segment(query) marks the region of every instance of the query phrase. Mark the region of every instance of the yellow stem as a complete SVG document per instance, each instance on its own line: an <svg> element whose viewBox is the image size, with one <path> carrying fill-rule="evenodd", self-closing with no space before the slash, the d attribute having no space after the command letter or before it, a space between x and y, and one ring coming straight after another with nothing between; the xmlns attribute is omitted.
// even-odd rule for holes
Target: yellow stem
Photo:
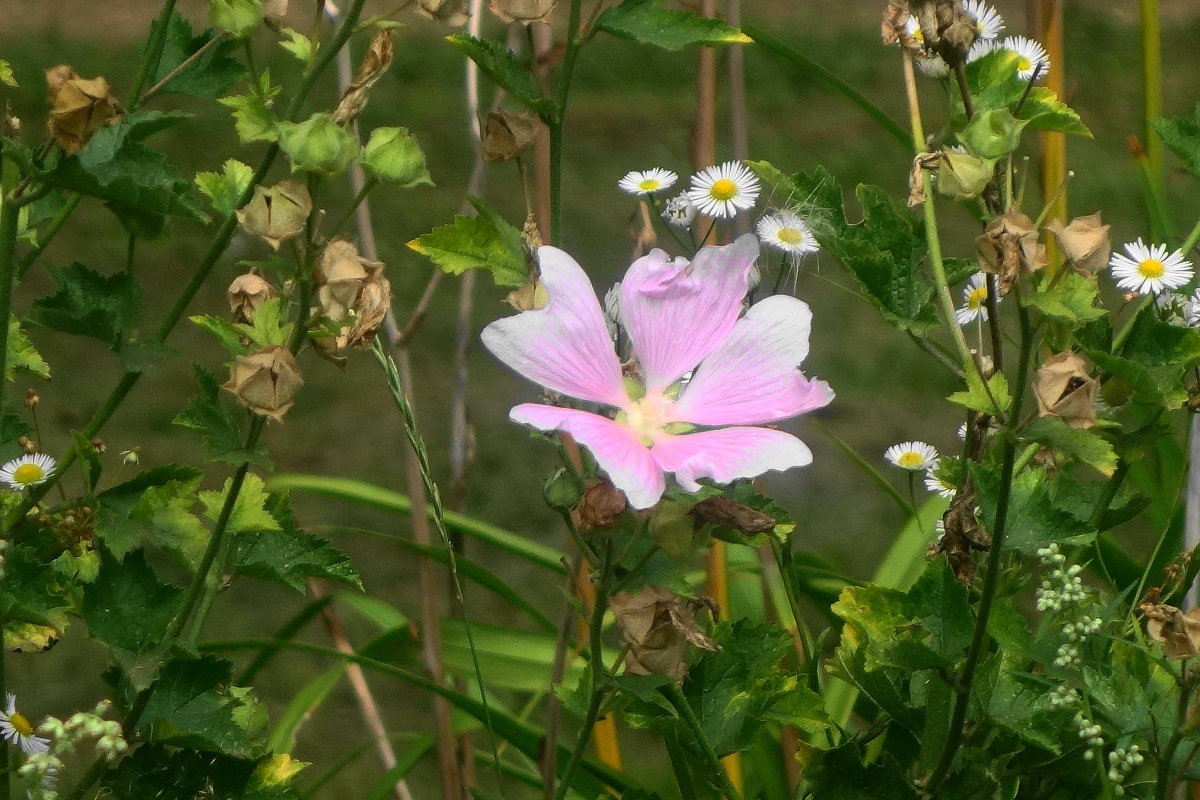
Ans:
<svg viewBox="0 0 1200 800"><path fill-rule="evenodd" d="M1040 135L1041 143L1041 180L1043 197L1047 198L1048 218L1067 221L1067 194L1064 187L1066 176L1066 137L1062 132L1045 132ZM1045 85L1061 98L1065 89L1065 53L1063 33L1063 14L1061 0L1038 0L1036 29L1049 57L1050 68L1045 78ZM1048 263L1047 270L1051 277L1061 261L1054 237L1048 237L1046 242Z"/></svg>

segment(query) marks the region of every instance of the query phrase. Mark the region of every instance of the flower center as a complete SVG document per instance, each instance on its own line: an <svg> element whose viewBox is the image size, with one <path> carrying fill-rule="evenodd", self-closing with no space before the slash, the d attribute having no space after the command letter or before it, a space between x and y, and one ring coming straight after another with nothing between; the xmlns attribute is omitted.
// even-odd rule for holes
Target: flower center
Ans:
<svg viewBox="0 0 1200 800"><path fill-rule="evenodd" d="M1033 62L1027 56L1020 56L1017 63L1018 69L1021 72L1027 72L1033 68Z"/></svg>
<svg viewBox="0 0 1200 800"><path fill-rule="evenodd" d="M673 409L675 401L661 393L650 393L638 400L631 402L624 412L625 424L637 431L647 445L652 444L654 437L665 429L673 420Z"/></svg>
<svg viewBox="0 0 1200 800"><path fill-rule="evenodd" d="M1165 265L1158 259L1151 258L1146 259L1139 263L1138 268L1138 272L1143 278L1152 279L1161 278L1165 271Z"/></svg>
<svg viewBox="0 0 1200 800"><path fill-rule="evenodd" d="M976 310L982 307L986 301L987 295L987 290L986 286L982 286L971 291L967 298L967 306L973 310Z"/></svg>
<svg viewBox="0 0 1200 800"><path fill-rule="evenodd" d="M777 237L780 242L786 245L798 245L804 243L804 233L799 229L791 227L781 227L777 233Z"/></svg>
<svg viewBox="0 0 1200 800"><path fill-rule="evenodd" d="M14 713L9 715L9 721L15 731L20 735L24 737L28 737L34 735L34 728L26 717L19 713Z"/></svg>
<svg viewBox="0 0 1200 800"><path fill-rule="evenodd" d="M15 469L13 474L13 478L15 482L25 485L29 485L37 482L41 480L45 477L45 471L38 465L34 463L25 463Z"/></svg>
<svg viewBox="0 0 1200 800"><path fill-rule="evenodd" d="M902 468L909 469L920 468L925 462L925 457L916 451L906 451L898 457L897 462Z"/></svg>
<svg viewBox="0 0 1200 800"><path fill-rule="evenodd" d="M660 182L656 179L648 178L638 182L638 188L643 191L651 192L659 188Z"/></svg>
<svg viewBox="0 0 1200 800"><path fill-rule="evenodd" d="M728 178L720 178L711 185L709 192L712 198L721 201L727 201L732 199L738 195L738 188L736 183L732 180Z"/></svg>

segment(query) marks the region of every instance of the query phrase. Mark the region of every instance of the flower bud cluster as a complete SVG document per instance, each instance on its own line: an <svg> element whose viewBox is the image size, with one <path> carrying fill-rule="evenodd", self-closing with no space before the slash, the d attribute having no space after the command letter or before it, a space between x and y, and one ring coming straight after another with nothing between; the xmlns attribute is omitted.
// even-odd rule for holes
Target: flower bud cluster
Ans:
<svg viewBox="0 0 1200 800"><path fill-rule="evenodd" d="M1133 744L1127 749L1118 747L1108 754L1109 767L1107 776L1115 785L1115 794L1124 796L1125 790L1122 784L1131 771L1142 764L1144 759L1137 744Z"/></svg>
<svg viewBox="0 0 1200 800"><path fill-rule="evenodd" d="M38 728L38 733L50 739L51 743L47 752L30 754L17 772L31 787L30 800L57 800L56 786L57 776L64 766L63 758L89 742L93 742L96 753L110 763L114 763L129 750L119 722L103 718L111 708L109 701L102 701L92 711L75 713L65 721L52 716L47 717Z"/></svg>
<svg viewBox="0 0 1200 800"><path fill-rule="evenodd" d="M1051 691L1048 697L1048 701L1053 708L1068 708L1078 705L1081 699L1079 693L1074 689L1060 684Z"/></svg>
<svg viewBox="0 0 1200 800"><path fill-rule="evenodd" d="M1037 610L1042 611L1064 611L1083 602L1087 596L1080 577L1082 570L1080 565L1065 566L1066 558L1060 551L1056 542L1038 550L1038 555L1044 565L1054 568L1052 573L1042 581L1041 587L1037 590Z"/></svg>
<svg viewBox="0 0 1200 800"><path fill-rule="evenodd" d="M1077 711L1073 719L1079 738L1090 748L1103 746L1102 727L1091 720L1081 711ZM1095 756L1090 749L1084 752L1085 760L1090 760Z"/></svg>
<svg viewBox="0 0 1200 800"><path fill-rule="evenodd" d="M1101 629L1103 623L1100 619L1082 615L1077 621L1066 623L1062 629L1062 634L1066 640L1058 649L1055 665L1061 667L1071 667L1080 665L1079 646L1080 642L1089 635L1093 635Z"/></svg>

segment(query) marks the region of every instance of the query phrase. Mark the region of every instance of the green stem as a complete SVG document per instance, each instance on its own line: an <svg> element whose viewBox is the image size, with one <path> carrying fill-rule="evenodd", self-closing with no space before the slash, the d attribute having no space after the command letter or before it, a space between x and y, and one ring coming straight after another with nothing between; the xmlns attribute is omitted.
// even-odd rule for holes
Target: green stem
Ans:
<svg viewBox="0 0 1200 800"><path fill-rule="evenodd" d="M0 800L10 800L10 764L8 743L4 742L0 744ZM0 698L6 698L5 649L0 646ZM3 621L0 619L0 637L2 637Z"/></svg>
<svg viewBox="0 0 1200 800"><path fill-rule="evenodd" d="M329 229L329 237L333 237L337 235L354 213L377 183L377 179L368 176L359 192L355 195L352 201Z"/></svg>
<svg viewBox="0 0 1200 800"><path fill-rule="evenodd" d="M174 10L177 0L166 0L155 23L154 31L147 51L148 55L142 62L137 76L129 94L126 105L129 112L136 110L140 101L142 91L152 72L157 72L165 46L167 33L171 16Z"/></svg>
<svg viewBox="0 0 1200 800"><path fill-rule="evenodd" d="M697 716L678 685L672 683L661 690L680 716L682 722L688 727L727 800L741 800L740 794L733 785L727 773L708 740Z"/></svg>
<svg viewBox="0 0 1200 800"><path fill-rule="evenodd" d="M1180 693L1177 706L1176 727L1162 752L1158 753L1157 776L1155 791L1155 800L1167 800L1172 777L1171 768L1175 752L1183 738L1188 724L1187 713L1196 684L1195 673L1189 675L1187 661L1182 664L1183 673L1180 679Z"/></svg>
<svg viewBox="0 0 1200 800"><path fill-rule="evenodd" d="M18 262L17 274L22 277L42 254L51 241L61 229L82 200L82 195L74 194L67 200L63 206L42 231L38 241Z"/></svg>
<svg viewBox="0 0 1200 800"><path fill-rule="evenodd" d="M785 550L784 543L774 536L770 536L770 542L775 561L780 573L786 597L796 630L796 636L801 646L802 654L806 666L812 663L812 644L809 640L809 631L804 623L794 585L794 577L792 573L792 563L790 550Z"/></svg>
<svg viewBox="0 0 1200 800"><path fill-rule="evenodd" d="M551 243L561 248L563 242L562 163L563 130L573 74L579 50L584 40L579 33L582 0L571 0L567 28L567 40L559 82L557 106L551 118L547 119L550 143Z"/></svg>
<svg viewBox="0 0 1200 800"><path fill-rule="evenodd" d="M1159 0L1140 0L1142 38L1144 107L1146 123L1146 156L1150 184L1160 193L1163 187L1163 157L1162 144L1150 120L1162 117L1162 62L1159 8Z"/></svg>
<svg viewBox="0 0 1200 800"><path fill-rule="evenodd" d="M4 406L4 398L7 382L5 376L7 364L9 323L11 315L11 306L12 292L16 277L15 245L18 231L19 209L7 192L0 198L0 255L0 413Z"/></svg>
<svg viewBox="0 0 1200 800"><path fill-rule="evenodd" d="M1189 233L1186 239L1180 249L1181 253L1186 254L1194 248L1200 240L1200 219L1195 225Z"/></svg>

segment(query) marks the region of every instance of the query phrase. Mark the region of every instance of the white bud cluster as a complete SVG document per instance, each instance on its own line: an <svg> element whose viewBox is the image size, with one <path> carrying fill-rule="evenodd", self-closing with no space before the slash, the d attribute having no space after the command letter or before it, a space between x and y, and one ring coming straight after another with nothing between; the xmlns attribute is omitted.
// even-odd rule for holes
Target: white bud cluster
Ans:
<svg viewBox="0 0 1200 800"><path fill-rule="evenodd" d="M112 709L109 701L102 701L90 712L75 713L65 721L53 716L47 717L38 727L37 732L52 741L47 752L27 756L19 771L20 777L32 786L29 796L31 800L57 800L56 784L57 776L64 766L62 757L74 753L76 749L91 741L97 754L112 764L129 750L120 722L103 718Z"/></svg>
<svg viewBox="0 0 1200 800"><path fill-rule="evenodd" d="M27 755L18 772L18 776L30 786L27 796L30 800L57 800L57 777L64 765L62 760L52 752L42 752Z"/></svg>
<svg viewBox="0 0 1200 800"><path fill-rule="evenodd" d="M1060 566L1055 568L1048 578L1043 580L1037 592L1037 610L1042 611L1063 611L1086 600L1086 591L1079 576L1083 569L1079 564L1064 568Z"/></svg>
<svg viewBox="0 0 1200 800"><path fill-rule="evenodd" d="M1053 689L1049 694L1048 701L1053 708L1068 708L1077 705L1081 699L1079 693L1074 689L1061 684Z"/></svg>
<svg viewBox="0 0 1200 800"><path fill-rule="evenodd" d="M1082 711L1076 711L1073 721L1079 736L1089 748L1099 747L1103 745L1103 740L1101 736L1102 730L1101 726L1092 722ZM1090 749L1084 752L1084 758L1089 761L1094 756Z"/></svg>
<svg viewBox="0 0 1200 800"><path fill-rule="evenodd" d="M1058 649L1054 663L1057 666L1064 668L1078 666L1082 663L1079 652L1079 645L1083 639L1098 632L1102 626L1102 621L1097 618L1082 616L1078 621L1066 623L1062 629L1062 634L1066 640Z"/></svg>
<svg viewBox="0 0 1200 800"><path fill-rule="evenodd" d="M1124 795L1125 791L1122 784L1131 771L1142 764L1144 759L1137 744L1133 744L1127 749L1118 747L1108 754L1109 768L1107 773L1109 780L1116 784L1115 791L1117 795Z"/></svg>

